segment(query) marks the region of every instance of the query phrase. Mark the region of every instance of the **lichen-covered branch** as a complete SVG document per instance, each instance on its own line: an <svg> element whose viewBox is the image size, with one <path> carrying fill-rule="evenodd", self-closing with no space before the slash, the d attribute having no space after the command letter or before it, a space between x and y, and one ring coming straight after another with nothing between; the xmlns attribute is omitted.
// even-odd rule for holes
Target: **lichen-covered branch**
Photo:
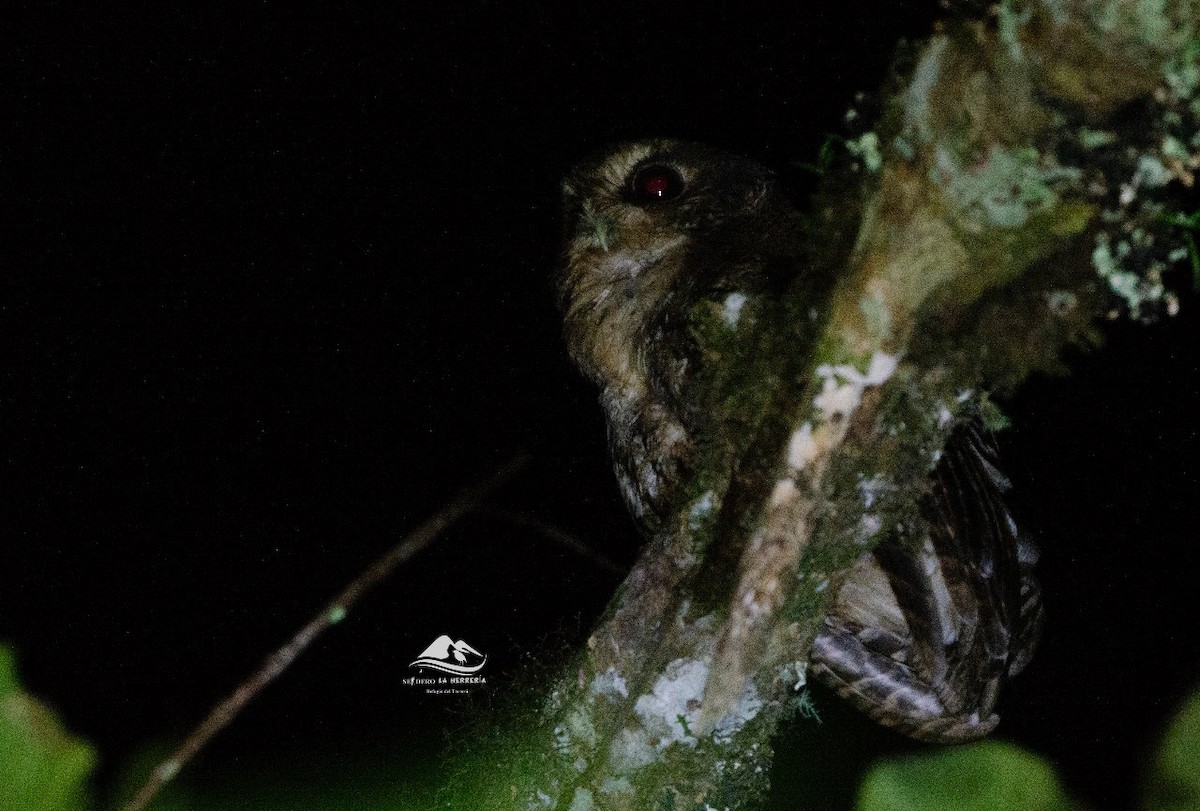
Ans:
<svg viewBox="0 0 1200 811"><path fill-rule="evenodd" d="M587 645L520 733L498 737L507 767L463 781L464 806L549 809L750 808L766 791L773 733L794 708L805 679L809 646L846 571L888 528L912 519L925 482L954 426L987 410L986 390L1015 386L1035 370L1054 370L1065 344L1092 340L1095 319L1112 314L1147 320L1178 309L1161 276L1187 249L1167 194L1192 183L1200 146L1199 4L1177 0L1013 0L987 20L953 22L898 61L876 128L849 142L856 162L827 183L814 208L813 258L838 278L825 312L809 312L809 301L788 301L757 319L757 330L706 329L705 312L694 313L699 340L710 342L728 407L754 410L747 446L736 468L697 466L688 505L649 543ZM762 381L736 372L755 357L784 356L803 333L815 342L804 368L790 368L767 400L742 388ZM722 507L737 517L718 528L712 516Z"/></svg>

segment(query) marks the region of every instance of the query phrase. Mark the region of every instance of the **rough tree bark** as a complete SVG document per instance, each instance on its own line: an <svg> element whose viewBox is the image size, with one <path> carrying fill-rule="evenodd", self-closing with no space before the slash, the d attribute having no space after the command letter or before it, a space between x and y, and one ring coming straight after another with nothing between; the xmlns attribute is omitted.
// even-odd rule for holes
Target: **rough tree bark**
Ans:
<svg viewBox="0 0 1200 811"><path fill-rule="evenodd" d="M753 808L766 793L774 732L795 710L811 641L848 567L891 526L911 519L925 480L955 424L990 410L985 391L1012 388L1035 370L1055 370L1064 345L1091 340L1096 319L1121 314L1145 321L1178 308L1160 278L1191 238L1172 224L1169 194L1193 183L1200 115L1199 2L1186 0L1011 0L983 20L949 22L925 43L907 49L881 96L883 111L875 129L849 143L855 170L829 178L814 207L814 260L836 270L839 282L823 310L810 317L811 302L792 302L766 328L737 333L693 314L715 364L731 367L716 381L730 410L755 404L755 438L733 483L727 470L697 469L691 506L647 545L583 650L544 695L537 715L499 733L463 764L441 804L469 808L624 809ZM802 338L817 348L793 382L764 397L739 391L755 377L736 373L748 358L791 353ZM740 510L741 537L714 533L712 515L720 508ZM724 499L736 484L741 494L732 508ZM787 318L812 322L801 330Z"/></svg>

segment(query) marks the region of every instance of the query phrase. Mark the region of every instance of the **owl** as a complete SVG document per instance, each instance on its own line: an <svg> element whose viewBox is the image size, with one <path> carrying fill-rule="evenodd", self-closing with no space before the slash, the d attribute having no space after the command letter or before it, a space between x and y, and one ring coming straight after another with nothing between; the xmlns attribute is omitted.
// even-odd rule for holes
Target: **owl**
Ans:
<svg viewBox="0 0 1200 811"><path fill-rule="evenodd" d="M735 482L741 474L737 460L760 425L753 419L729 417L728 404L713 401L723 389L712 385L711 348L701 341L695 313L708 313L731 329L750 328L738 322L775 315L775 324L817 321L819 308L785 312L783 302L826 295L836 280L807 259L803 250L810 225L784 193L771 172L752 161L697 144L653 139L619 146L582 163L564 180L565 244L558 282L568 351L581 370L599 386L616 476L628 508L645 533L651 535L688 510L686 483L701 453L709 466L714 458ZM1002 500L1008 485L980 431L970 426L958 429L931 476L918 531L894 529L873 551L861 555L840 588L809 653L810 671L870 717L914 738L936 742L967 741L988 733L999 720L994 711L1002 684L1029 662L1041 623L1040 590L1032 574L1038 551L1016 524ZM795 379L811 349L799 345L794 357L745 357L745 366L762 398L778 397Z"/></svg>

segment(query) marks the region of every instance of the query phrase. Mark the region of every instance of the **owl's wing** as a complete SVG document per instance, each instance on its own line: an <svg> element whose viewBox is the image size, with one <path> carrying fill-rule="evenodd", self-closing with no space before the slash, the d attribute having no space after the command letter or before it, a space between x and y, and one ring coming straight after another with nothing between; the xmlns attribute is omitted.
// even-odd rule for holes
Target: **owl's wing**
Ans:
<svg viewBox="0 0 1200 811"><path fill-rule="evenodd" d="M1037 557L1036 547L1018 529L1001 497L1009 482L996 468L991 450L972 427L956 432L932 477L931 490L922 505L925 532L916 538L894 535L859 560L845 582L811 649L812 670L847 700L879 722L918 739L936 742L965 741L985 735L999 722L994 710L1004 678L1020 671L1031 657L1042 621L1040 590L1031 573Z"/></svg>

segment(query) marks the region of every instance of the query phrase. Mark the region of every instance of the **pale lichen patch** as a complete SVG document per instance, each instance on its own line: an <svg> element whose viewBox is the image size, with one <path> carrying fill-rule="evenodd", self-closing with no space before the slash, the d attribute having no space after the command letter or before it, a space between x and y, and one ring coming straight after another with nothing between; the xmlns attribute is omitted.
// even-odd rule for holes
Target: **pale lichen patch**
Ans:
<svg viewBox="0 0 1200 811"><path fill-rule="evenodd" d="M1087 150L1091 150L1110 145L1118 140L1118 136L1113 132L1093 129L1086 127L1081 127L1078 132L1078 139L1081 146Z"/></svg>
<svg viewBox="0 0 1200 811"><path fill-rule="evenodd" d="M712 516L715 503L715 493L709 489L693 502L688 513L688 527L693 531L697 530Z"/></svg>
<svg viewBox="0 0 1200 811"><path fill-rule="evenodd" d="M936 423L939 430L943 430L953 422L954 417L953 413L945 403L939 401L936 405Z"/></svg>
<svg viewBox="0 0 1200 811"><path fill-rule="evenodd" d="M807 685L807 673L808 663L803 660L798 660L789 662L780 667L778 675L779 679L785 683L790 684L793 690L799 691Z"/></svg>
<svg viewBox="0 0 1200 811"><path fill-rule="evenodd" d="M770 499L770 504L772 508L778 508L793 502L799 493L794 480L789 478L780 480L774 486Z"/></svg>
<svg viewBox="0 0 1200 811"><path fill-rule="evenodd" d="M1068 290L1054 290L1046 293L1045 298L1047 306L1052 314L1059 317L1065 317L1070 315L1074 312L1078 305L1078 298L1075 293Z"/></svg>
<svg viewBox="0 0 1200 811"><path fill-rule="evenodd" d="M816 458L819 452L819 448L813 436L813 427L811 422L806 422L792 434L788 444L787 457L787 465L796 470L802 470L812 461Z"/></svg>
<svg viewBox="0 0 1200 811"><path fill-rule="evenodd" d="M736 703L732 710L715 725L712 733L714 741L719 744L726 744L732 741L733 737L744 728L746 724L756 716L763 706L763 702L752 682L747 682L746 686L739 695Z"/></svg>
<svg viewBox="0 0 1200 811"><path fill-rule="evenodd" d="M815 371L822 380L821 392L814 398L813 404L825 421L849 417L860 403L863 391L868 387L881 385L889 379L898 367L900 357L877 350L872 354L865 373L850 364L831 365L822 363Z"/></svg>
<svg viewBox="0 0 1200 811"><path fill-rule="evenodd" d="M1173 180L1175 175L1163 162L1153 155L1145 154L1140 157L1135 176L1135 185L1144 185L1150 188L1157 188L1165 186Z"/></svg>
<svg viewBox="0 0 1200 811"><path fill-rule="evenodd" d="M876 506L880 500L895 489L895 485L886 477L877 473L869 477L861 476L856 484L862 501L863 507L869 510Z"/></svg>
<svg viewBox="0 0 1200 811"><path fill-rule="evenodd" d="M899 364L899 356L877 351L871 357L867 372L863 383L868 386L875 386L882 385L893 375Z"/></svg>
<svg viewBox="0 0 1200 811"><path fill-rule="evenodd" d="M690 730L698 723L701 702L708 677L708 666L705 662L688 659L676 659L669 664L655 683L651 693L640 696L635 704L634 710L641 719L647 731L658 738L658 748L663 749L675 742L682 742L692 746L696 746L697 740Z"/></svg>
<svg viewBox="0 0 1200 811"><path fill-rule="evenodd" d="M1123 300L1134 318L1139 317L1145 305L1163 301L1167 294L1159 272L1148 272L1144 277L1128 270L1124 267L1124 261L1132 251L1131 243L1121 240L1114 247L1107 233L1099 233L1096 239L1096 244L1092 254L1092 265L1100 277L1105 280L1111 291Z"/></svg>
<svg viewBox="0 0 1200 811"><path fill-rule="evenodd" d="M1025 224L1033 215L1050 210L1060 200L1054 187L1063 182L1077 181L1081 175L1078 169L1059 166L1032 146L1013 150L992 144L983 163L968 167L964 166L948 151L939 151L937 169L931 169L931 180L944 184L947 198L955 203L964 215L983 224L1004 229L1015 229Z"/></svg>
<svg viewBox="0 0 1200 811"><path fill-rule="evenodd" d="M582 708L577 708L566 717L565 724L564 735L567 743L575 741L584 746L589 748L595 745L597 738L597 732L589 715Z"/></svg>
<svg viewBox="0 0 1200 811"><path fill-rule="evenodd" d="M880 150L880 141L876 132L868 132L857 138L846 142L847 149L854 157L860 159L868 172L874 173L879 171L883 164L883 156Z"/></svg>
<svg viewBox="0 0 1200 811"><path fill-rule="evenodd" d="M759 589L748 589L742 595L741 604L745 611L747 617L752 620L768 615L772 609L772 596L778 592L778 582L772 581L765 584Z"/></svg>
<svg viewBox="0 0 1200 811"><path fill-rule="evenodd" d="M735 329L740 319L742 310L749 298L744 293L734 292L728 295L724 300L722 310L722 318L727 327L731 329Z"/></svg>
<svg viewBox="0 0 1200 811"><path fill-rule="evenodd" d="M557 753L564 756L569 754L571 747L571 739L569 734L563 726L556 726L551 732L554 742L554 748Z"/></svg>
<svg viewBox="0 0 1200 811"><path fill-rule="evenodd" d="M603 794L620 794L630 792L634 789L628 778L622 777L613 777L609 776L600 784L600 792Z"/></svg>
<svg viewBox="0 0 1200 811"><path fill-rule="evenodd" d="M879 515L872 513L866 513L860 519L855 536L855 541L860 545L865 545L873 540L878 534L882 528L882 520Z"/></svg>
<svg viewBox="0 0 1200 811"><path fill-rule="evenodd" d="M581 787L576 789L570 805L568 811L592 811L596 808L593 795L591 791Z"/></svg>
<svg viewBox="0 0 1200 811"><path fill-rule="evenodd" d="M628 698L628 689L626 681L615 668L611 667L604 672L596 676L591 683L591 693L598 697L604 697L614 702L618 696L624 698Z"/></svg>
<svg viewBox="0 0 1200 811"><path fill-rule="evenodd" d="M652 499L657 498L659 490L659 479L657 471L649 464L645 464L641 469L641 483L643 491Z"/></svg>
<svg viewBox="0 0 1200 811"><path fill-rule="evenodd" d="M821 392L814 398L814 405L824 421L828 421L848 417L858 406L861 400L862 387L851 383L837 383L835 377L831 376L824 379Z"/></svg>
<svg viewBox="0 0 1200 811"><path fill-rule="evenodd" d="M610 764L615 774L627 774L657 762L662 758L661 752L651 744L646 730L625 728L615 735L609 749Z"/></svg>

